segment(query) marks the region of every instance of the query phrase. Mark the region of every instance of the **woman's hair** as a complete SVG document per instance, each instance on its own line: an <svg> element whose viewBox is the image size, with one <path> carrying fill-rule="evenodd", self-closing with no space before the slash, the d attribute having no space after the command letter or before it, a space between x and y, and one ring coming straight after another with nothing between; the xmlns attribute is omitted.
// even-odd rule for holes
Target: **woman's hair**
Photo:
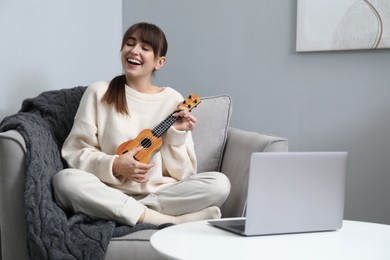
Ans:
<svg viewBox="0 0 390 260"><path fill-rule="evenodd" d="M164 33L159 27L153 24L142 22L143 23L138 23L131 26L125 33L123 37L122 42L121 50L122 50L127 41L134 33L139 32L141 41L151 45L155 56L166 56L167 51L168 47L167 41Z"/></svg>
<svg viewBox="0 0 390 260"><path fill-rule="evenodd" d="M121 51L125 45L128 40L134 33L139 32L140 40L148 44L152 47L154 55L158 57L166 56L168 48L168 44L164 33L159 27L153 24L143 22L132 25L125 33L122 40ZM124 114L128 114L128 107L127 107L125 91L126 78L124 74L122 74L112 79L109 85L108 89L102 99L102 101L114 106L117 112Z"/></svg>

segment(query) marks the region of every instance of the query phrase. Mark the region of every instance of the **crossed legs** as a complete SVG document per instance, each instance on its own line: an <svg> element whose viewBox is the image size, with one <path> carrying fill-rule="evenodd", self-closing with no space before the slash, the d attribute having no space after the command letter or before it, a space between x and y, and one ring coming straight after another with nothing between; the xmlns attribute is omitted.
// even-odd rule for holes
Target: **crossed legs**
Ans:
<svg viewBox="0 0 390 260"><path fill-rule="evenodd" d="M54 176L53 183L56 201L62 208L76 212L81 212L95 218L111 219L119 223L130 225L134 225L141 222L146 222L154 224L171 223L180 223L205 219L218 218L221 216L219 208L226 199L230 191L230 183L226 176L218 172L207 172L197 174L148 196L144 197L131 197L119 190L111 187L100 181L95 175L76 169L64 169Z"/></svg>

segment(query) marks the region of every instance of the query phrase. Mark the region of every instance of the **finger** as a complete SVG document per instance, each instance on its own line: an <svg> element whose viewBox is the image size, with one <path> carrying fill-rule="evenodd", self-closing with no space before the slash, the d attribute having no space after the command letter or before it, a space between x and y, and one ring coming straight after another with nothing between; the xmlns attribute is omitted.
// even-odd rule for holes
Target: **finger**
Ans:
<svg viewBox="0 0 390 260"><path fill-rule="evenodd" d="M141 183L146 182L146 178L142 177L134 177L133 175L132 180L139 183Z"/></svg>
<svg viewBox="0 0 390 260"><path fill-rule="evenodd" d="M172 114L172 116L177 117L183 117L183 113L181 112L174 112L176 113Z"/></svg>
<svg viewBox="0 0 390 260"><path fill-rule="evenodd" d="M173 116L178 117L187 117L189 116L189 112L188 109L179 107L177 112L174 113Z"/></svg>
<svg viewBox="0 0 390 260"><path fill-rule="evenodd" d="M194 128L196 126L192 123L191 123L187 125L186 130L188 131L192 131Z"/></svg>
<svg viewBox="0 0 390 260"><path fill-rule="evenodd" d="M190 122L195 123L197 122L197 118L194 116L190 114L189 116L190 120Z"/></svg>
<svg viewBox="0 0 390 260"><path fill-rule="evenodd" d="M144 163L138 162L136 166L139 170L146 171L150 170L154 165L153 163L146 164Z"/></svg>
<svg viewBox="0 0 390 260"><path fill-rule="evenodd" d="M147 171L146 173L138 174L137 174L132 177L139 181L146 182L144 181L148 181L148 176Z"/></svg>
<svg viewBox="0 0 390 260"><path fill-rule="evenodd" d="M147 173L137 173L132 176L134 179L138 179L139 180L143 179L147 177Z"/></svg>
<svg viewBox="0 0 390 260"><path fill-rule="evenodd" d="M141 183L145 183L149 181L147 178L142 178L144 179L134 179L136 182Z"/></svg>
<svg viewBox="0 0 390 260"><path fill-rule="evenodd" d="M131 150L130 150L129 154L133 155L132 156L136 154L145 148L143 146L139 146L137 147L136 147Z"/></svg>

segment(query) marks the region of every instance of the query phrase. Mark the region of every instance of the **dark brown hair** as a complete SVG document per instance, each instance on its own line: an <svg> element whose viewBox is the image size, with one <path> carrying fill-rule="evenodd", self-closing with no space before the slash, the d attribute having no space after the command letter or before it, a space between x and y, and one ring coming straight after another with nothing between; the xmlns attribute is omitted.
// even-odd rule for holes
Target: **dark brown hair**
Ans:
<svg viewBox="0 0 390 260"><path fill-rule="evenodd" d="M122 40L121 51L129 38L135 33L138 32L140 33L140 39L151 46L153 50L155 56L161 57L166 55L168 48L168 44L164 32L157 26L153 24L143 22L132 25L125 33ZM126 79L125 75L119 75L111 80L108 89L102 99L102 101L114 106L117 112L124 114L129 114L126 100L125 89Z"/></svg>

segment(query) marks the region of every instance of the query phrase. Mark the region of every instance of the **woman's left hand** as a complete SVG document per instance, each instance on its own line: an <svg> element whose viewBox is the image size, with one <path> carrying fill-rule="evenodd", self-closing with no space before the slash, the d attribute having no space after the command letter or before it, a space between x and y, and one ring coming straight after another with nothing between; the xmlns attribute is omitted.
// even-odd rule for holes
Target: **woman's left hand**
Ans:
<svg viewBox="0 0 390 260"><path fill-rule="evenodd" d="M173 124L173 126L176 130L183 131L190 131L194 128L197 121L196 117L195 117L189 113L188 109L183 107L178 107L178 112L174 113L173 116L178 117L177 121Z"/></svg>

